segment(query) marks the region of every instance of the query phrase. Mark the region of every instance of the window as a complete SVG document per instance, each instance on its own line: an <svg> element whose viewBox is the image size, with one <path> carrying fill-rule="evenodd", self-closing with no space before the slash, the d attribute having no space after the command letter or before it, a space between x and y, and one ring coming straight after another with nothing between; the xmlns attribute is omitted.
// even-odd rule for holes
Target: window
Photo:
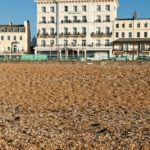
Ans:
<svg viewBox="0 0 150 150"><path fill-rule="evenodd" d="M73 35L77 35L77 28L75 26L73 29Z"/></svg>
<svg viewBox="0 0 150 150"><path fill-rule="evenodd" d="M1 40L4 40L4 36L1 36Z"/></svg>
<svg viewBox="0 0 150 150"><path fill-rule="evenodd" d="M46 17L42 17L42 23L46 23Z"/></svg>
<svg viewBox="0 0 150 150"><path fill-rule="evenodd" d="M87 22L86 16L82 16L82 20L83 22Z"/></svg>
<svg viewBox="0 0 150 150"><path fill-rule="evenodd" d="M12 32L12 28L8 28L7 32L8 30L8 32Z"/></svg>
<svg viewBox="0 0 150 150"><path fill-rule="evenodd" d="M7 36L7 40L10 40L10 36Z"/></svg>
<svg viewBox="0 0 150 150"><path fill-rule="evenodd" d="M16 28L13 29L14 32L18 32L18 29Z"/></svg>
<svg viewBox="0 0 150 150"><path fill-rule="evenodd" d="M132 32L129 32L129 37L132 38Z"/></svg>
<svg viewBox="0 0 150 150"><path fill-rule="evenodd" d="M24 28L19 28L20 33L21 32L25 32Z"/></svg>
<svg viewBox="0 0 150 150"><path fill-rule="evenodd" d="M76 12L77 12L77 6L73 6L73 11Z"/></svg>
<svg viewBox="0 0 150 150"><path fill-rule="evenodd" d="M144 27L147 28L148 26L147 22L146 24L145 22Z"/></svg>
<svg viewBox="0 0 150 150"><path fill-rule="evenodd" d="M46 46L46 42L47 41L43 40L42 39L41 44L44 48Z"/></svg>
<svg viewBox="0 0 150 150"><path fill-rule="evenodd" d="M67 35L68 33L68 28L64 28L64 35Z"/></svg>
<svg viewBox="0 0 150 150"><path fill-rule="evenodd" d="M21 41L23 39L21 35L20 38Z"/></svg>
<svg viewBox="0 0 150 150"><path fill-rule="evenodd" d="M50 12L54 12L54 7L50 7Z"/></svg>
<svg viewBox="0 0 150 150"><path fill-rule="evenodd" d="M101 33L101 29L102 28L98 27L96 29L96 35L100 35Z"/></svg>
<svg viewBox="0 0 150 150"><path fill-rule="evenodd" d="M137 37L140 38L140 32L137 32Z"/></svg>
<svg viewBox="0 0 150 150"><path fill-rule="evenodd" d="M53 46L54 44L54 40L50 40L50 46Z"/></svg>
<svg viewBox="0 0 150 150"><path fill-rule="evenodd" d="M128 43L123 43L122 48L123 51L128 51Z"/></svg>
<svg viewBox="0 0 150 150"><path fill-rule="evenodd" d="M86 5L83 5L82 7L82 11L84 11L85 13L86 9Z"/></svg>
<svg viewBox="0 0 150 150"><path fill-rule="evenodd" d="M50 22L52 23L56 22L54 20L54 17L50 17Z"/></svg>
<svg viewBox="0 0 150 150"><path fill-rule="evenodd" d="M105 28L105 33L108 34L110 34L110 28L108 27Z"/></svg>
<svg viewBox="0 0 150 150"><path fill-rule="evenodd" d="M3 28L1 28L1 32L5 32L5 29Z"/></svg>
<svg viewBox="0 0 150 150"><path fill-rule="evenodd" d="M132 28L132 23L130 23L129 26L129 28Z"/></svg>
<svg viewBox="0 0 150 150"><path fill-rule="evenodd" d="M64 46L68 46L68 40L64 40Z"/></svg>
<svg viewBox="0 0 150 150"><path fill-rule="evenodd" d="M13 40L16 40L16 36L15 37L14 35Z"/></svg>
<svg viewBox="0 0 150 150"><path fill-rule="evenodd" d="M138 23L137 26L137 28L140 28L140 23Z"/></svg>
<svg viewBox="0 0 150 150"><path fill-rule="evenodd" d="M105 46L109 46L110 44L109 40L105 40Z"/></svg>
<svg viewBox="0 0 150 150"><path fill-rule="evenodd" d="M96 40L96 45L97 47L100 46L100 40Z"/></svg>
<svg viewBox="0 0 150 150"><path fill-rule="evenodd" d="M144 37L147 38L147 32L144 32Z"/></svg>
<svg viewBox="0 0 150 150"><path fill-rule="evenodd" d="M86 27L82 27L82 34L85 35L86 35Z"/></svg>
<svg viewBox="0 0 150 150"><path fill-rule="evenodd" d="M97 11L101 11L101 5L97 5L96 8Z"/></svg>
<svg viewBox="0 0 150 150"><path fill-rule="evenodd" d="M86 46L86 40L82 40L82 46Z"/></svg>
<svg viewBox="0 0 150 150"><path fill-rule="evenodd" d="M116 38L120 37L119 36L119 33L117 31L116 33Z"/></svg>
<svg viewBox="0 0 150 150"><path fill-rule="evenodd" d="M50 28L50 35L54 35L54 28Z"/></svg>
<svg viewBox="0 0 150 150"><path fill-rule="evenodd" d="M42 12L46 12L46 7L42 7Z"/></svg>
<svg viewBox="0 0 150 150"><path fill-rule="evenodd" d="M73 16L73 22L77 22L77 16Z"/></svg>
<svg viewBox="0 0 150 150"><path fill-rule="evenodd" d="M64 6L64 11L67 12L68 12L68 6Z"/></svg>
<svg viewBox="0 0 150 150"><path fill-rule="evenodd" d="M42 28L42 35L45 35L46 33L46 29L44 28Z"/></svg>
<svg viewBox="0 0 150 150"><path fill-rule="evenodd" d="M106 5L106 11L110 11L110 5Z"/></svg>
<svg viewBox="0 0 150 150"><path fill-rule="evenodd" d="M110 16L108 15L106 15L106 22L110 22Z"/></svg>
<svg viewBox="0 0 150 150"><path fill-rule="evenodd" d="M145 51L146 49L146 43L142 42L139 46L141 47L139 47L140 49L138 50Z"/></svg>
<svg viewBox="0 0 150 150"><path fill-rule="evenodd" d="M122 28L125 28L125 24L122 24Z"/></svg>
<svg viewBox="0 0 150 150"><path fill-rule="evenodd" d="M68 22L68 16L64 16L64 22Z"/></svg>
<svg viewBox="0 0 150 150"><path fill-rule="evenodd" d="M116 28L119 28L119 24L116 24Z"/></svg>
<svg viewBox="0 0 150 150"><path fill-rule="evenodd" d="M72 46L76 46L77 42L77 40L73 40L72 44L74 45Z"/></svg>
<svg viewBox="0 0 150 150"><path fill-rule="evenodd" d="M97 16L96 22L101 22L101 16Z"/></svg>
<svg viewBox="0 0 150 150"><path fill-rule="evenodd" d="M123 31L122 33L122 38L126 37L125 36L125 33Z"/></svg>

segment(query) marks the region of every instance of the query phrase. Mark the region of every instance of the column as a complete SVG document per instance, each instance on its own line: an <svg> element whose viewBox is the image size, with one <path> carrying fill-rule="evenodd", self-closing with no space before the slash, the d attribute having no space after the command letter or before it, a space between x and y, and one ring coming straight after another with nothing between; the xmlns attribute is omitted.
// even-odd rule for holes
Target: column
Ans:
<svg viewBox="0 0 150 150"><path fill-rule="evenodd" d="M80 50L77 50L77 56L80 57Z"/></svg>
<svg viewBox="0 0 150 150"><path fill-rule="evenodd" d="M65 49L65 57L68 58L68 51L69 50Z"/></svg>
<svg viewBox="0 0 150 150"><path fill-rule="evenodd" d="M86 50L84 50L84 57L86 60Z"/></svg>

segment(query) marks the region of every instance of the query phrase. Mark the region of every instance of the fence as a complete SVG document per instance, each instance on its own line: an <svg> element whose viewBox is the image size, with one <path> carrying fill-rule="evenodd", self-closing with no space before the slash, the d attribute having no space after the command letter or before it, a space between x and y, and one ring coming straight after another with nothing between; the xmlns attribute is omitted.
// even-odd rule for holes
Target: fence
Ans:
<svg viewBox="0 0 150 150"><path fill-rule="evenodd" d="M0 55L0 60L3 61L11 60L14 61L85 61L83 60L88 61L96 61L107 60L120 61L137 60L150 60L150 57L148 56L144 56L146 55L139 56L135 59L136 58L132 59L127 56L115 57L104 58L98 57L92 57L86 56L88 57L80 56L81 57L73 56L67 56L69 57L61 56L61 57L57 55L52 55L52 56L45 54L39 54L35 55L31 54L25 54L21 55Z"/></svg>

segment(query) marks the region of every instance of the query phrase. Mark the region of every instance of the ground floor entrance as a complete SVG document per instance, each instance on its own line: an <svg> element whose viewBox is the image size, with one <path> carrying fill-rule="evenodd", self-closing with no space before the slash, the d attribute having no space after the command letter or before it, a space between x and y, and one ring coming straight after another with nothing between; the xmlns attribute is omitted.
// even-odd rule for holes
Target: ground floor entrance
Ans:
<svg viewBox="0 0 150 150"><path fill-rule="evenodd" d="M15 43L17 42L13 43L12 42L12 46L11 53L19 53L19 43Z"/></svg>

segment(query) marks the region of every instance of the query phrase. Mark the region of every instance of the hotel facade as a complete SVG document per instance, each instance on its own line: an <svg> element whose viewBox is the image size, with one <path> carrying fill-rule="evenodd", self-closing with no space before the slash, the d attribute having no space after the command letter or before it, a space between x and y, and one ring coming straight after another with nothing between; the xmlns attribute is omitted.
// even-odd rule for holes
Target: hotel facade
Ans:
<svg viewBox="0 0 150 150"><path fill-rule="evenodd" d="M114 23L113 41L113 55L118 56L122 56L124 55L129 57L132 59L136 58L141 55L150 56L150 18L137 18L137 15L135 11L133 18L116 19Z"/></svg>
<svg viewBox="0 0 150 150"><path fill-rule="evenodd" d="M30 53L30 45L31 41L30 34L30 25L29 21L25 21L23 25L13 25L11 21L9 24L10 25L0 25L0 54L15 54Z"/></svg>
<svg viewBox="0 0 150 150"><path fill-rule="evenodd" d="M93 55L93 56L101 58L107 58L112 56L113 30L113 24L117 17L118 0L34 0L37 5L37 45L35 48L35 54L59 54L60 58L62 56L66 57L71 56L82 56L84 57Z"/></svg>

